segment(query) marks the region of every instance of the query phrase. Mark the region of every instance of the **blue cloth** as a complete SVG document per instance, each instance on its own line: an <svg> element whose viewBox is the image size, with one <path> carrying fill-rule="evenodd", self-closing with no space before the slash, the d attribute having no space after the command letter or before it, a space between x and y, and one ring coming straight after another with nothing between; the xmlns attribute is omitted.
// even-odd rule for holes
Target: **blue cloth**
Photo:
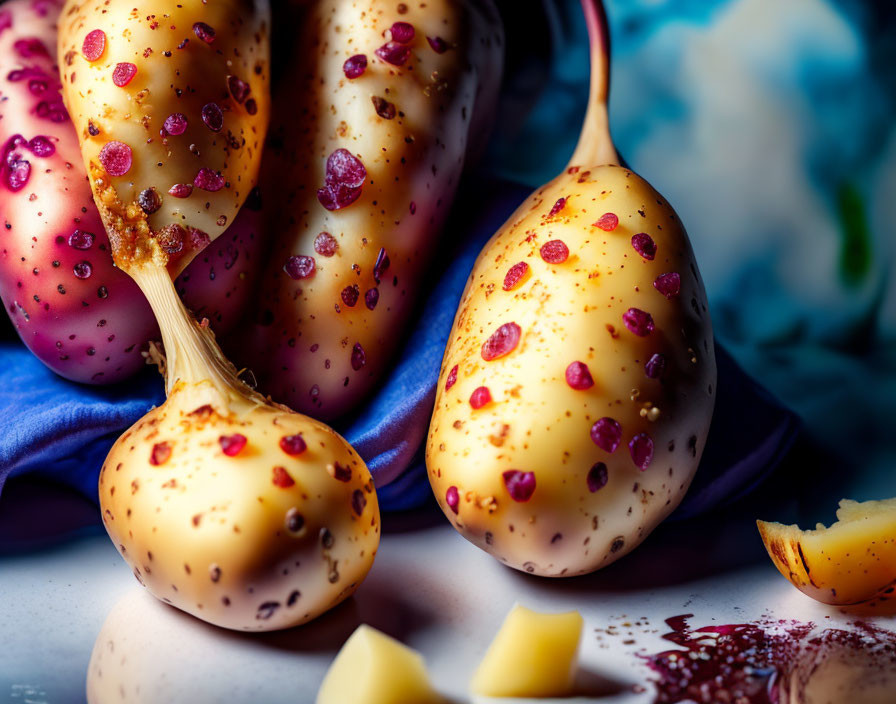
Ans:
<svg viewBox="0 0 896 704"><path fill-rule="evenodd" d="M375 478L382 507L387 511L418 507L431 496L422 459L422 447L430 418L441 360L462 290L478 253L488 239L530 191L528 187L494 181L469 190L460 200L447 232L467 233L463 240L448 244L436 260L450 262L421 308L397 362L382 387L357 416L336 427L366 460ZM109 448L119 434L152 407L164 401L161 377L150 369L134 380L111 387L88 387L64 381L46 369L21 346L9 342L0 348L5 363L0 371L0 411L5 429L0 435L0 486L8 475L34 474L64 483L96 501L98 471ZM798 426L796 418L747 377L725 352L718 348L720 370L716 412L703 463L693 487L678 515L685 518L739 497L772 470L793 439Z"/></svg>

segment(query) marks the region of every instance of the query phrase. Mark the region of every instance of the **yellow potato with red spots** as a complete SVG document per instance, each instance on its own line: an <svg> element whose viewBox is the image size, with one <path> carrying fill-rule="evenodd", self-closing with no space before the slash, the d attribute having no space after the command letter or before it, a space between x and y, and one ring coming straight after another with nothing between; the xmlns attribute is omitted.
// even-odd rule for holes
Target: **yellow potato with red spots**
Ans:
<svg viewBox="0 0 896 704"><path fill-rule="evenodd" d="M60 17L58 45L65 103L76 128L95 199L111 238L116 259L154 260L178 274L209 241L219 237L232 222L256 183L269 116L270 11L267 0L181 0L177 2L136 5L125 0L68 0Z"/></svg>
<svg viewBox="0 0 896 704"><path fill-rule="evenodd" d="M130 272L150 298L161 324L166 354L167 401L137 422L113 446L103 466L99 482L100 505L106 530L139 581L156 597L210 623L232 629L265 631L296 626L317 616L352 595L372 566L380 536L378 503L371 476L363 461L345 440L324 424L272 403L244 386L217 347L210 330L194 322L176 298L167 272L158 266Z"/></svg>
<svg viewBox="0 0 896 704"><path fill-rule="evenodd" d="M445 352L426 449L428 476L441 508L460 534L511 567L544 576L570 576L594 571L632 550L678 505L691 482L705 446L713 410L716 373L711 324L703 285L685 229L670 205L642 178L621 166L609 136L606 105L608 73L607 44L598 2L582 2L592 43L592 78L590 104L578 145L567 170L526 200L487 244L476 261L460 303Z"/></svg>
<svg viewBox="0 0 896 704"><path fill-rule="evenodd" d="M401 3L390 0L318 0L300 4L301 11L289 28L289 44L283 61L284 73L275 86L275 111L264 169L264 190L273 241L259 292L259 307L239 360L255 372L260 389L296 409L326 420L353 411L380 379L402 339L403 325L419 300L425 273L469 154L480 147L494 113L500 75L503 44L501 24L491 0L431 0L425 3Z"/></svg>

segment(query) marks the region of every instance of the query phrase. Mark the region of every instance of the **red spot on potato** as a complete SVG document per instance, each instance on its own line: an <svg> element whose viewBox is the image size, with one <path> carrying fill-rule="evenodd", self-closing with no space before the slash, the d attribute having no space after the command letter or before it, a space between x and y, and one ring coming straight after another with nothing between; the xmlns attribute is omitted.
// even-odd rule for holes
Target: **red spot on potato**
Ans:
<svg viewBox="0 0 896 704"><path fill-rule="evenodd" d="M480 386L475 389L471 395L469 402L472 408L478 410L492 401L492 397L488 388L484 386Z"/></svg>
<svg viewBox="0 0 896 704"><path fill-rule="evenodd" d="M645 365L645 373L648 378L655 379L661 378L665 371L667 363L666 357L659 353L657 353L652 355Z"/></svg>
<svg viewBox="0 0 896 704"><path fill-rule="evenodd" d="M172 452L171 445L167 442L153 444L150 455L150 464L154 466L159 466L165 463L170 459Z"/></svg>
<svg viewBox="0 0 896 704"><path fill-rule="evenodd" d="M316 265L314 258L309 256L302 255L290 256L283 268L289 277L295 280L305 279L311 276L315 273Z"/></svg>
<svg viewBox="0 0 896 704"><path fill-rule="evenodd" d="M396 66L401 66L405 64L410 55L411 51L409 47L401 43L394 41L390 41L375 50L375 54L382 60L387 63Z"/></svg>
<svg viewBox="0 0 896 704"><path fill-rule="evenodd" d="M562 197L555 202L548 214L548 217L553 217L559 213L560 211L564 209L567 201L566 197Z"/></svg>
<svg viewBox="0 0 896 704"><path fill-rule="evenodd" d="M365 292L365 304L368 309L372 311L376 308L379 298L379 289L375 287Z"/></svg>
<svg viewBox="0 0 896 704"><path fill-rule="evenodd" d="M324 186L317 191L318 201L328 210L338 210L354 202L361 195L361 188L367 176L366 170L362 162L354 155L344 148L339 148L332 152L327 160Z"/></svg>
<svg viewBox="0 0 896 704"><path fill-rule="evenodd" d="M386 252L385 248L380 248L373 270L373 276L377 283L379 283L382 277L383 273L389 269L391 262Z"/></svg>
<svg viewBox="0 0 896 704"><path fill-rule="evenodd" d="M315 252L324 257L331 257L335 254L338 247L338 244L335 238L328 232L321 232L316 237L314 241L314 245Z"/></svg>
<svg viewBox="0 0 896 704"><path fill-rule="evenodd" d="M366 354L360 343L355 343L351 353L351 366L354 371L358 371L366 365Z"/></svg>
<svg viewBox="0 0 896 704"><path fill-rule="evenodd" d="M119 87L127 86L137 74L137 68L135 64L127 62L119 62L113 70L112 79L114 84Z"/></svg>
<svg viewBox="0 0 896 704"><path fill-rule="evenodd" d="M367 502L366 498L361 490L357 489L353 491L351 501L352 508L355 514L359 516L362 514Z"/></svg>
<svg viewBox="0 0 896 704"><path fill-rule="evenodd" d="M360 77L365 71L368 63L366 55L358 54L350 57L343 63L343 72L347 79L354 79Z"/></svg>
<svg viewBox="0 0 896 704"><path fill-rule="evenodd" d="M193 186L209 192L216 192L222 189L225 185L225 180L223 175L203 166L198 172L194 179Z"/></svg>
<svg viewBox="0 0 896 704"><path fill-rule="evenodd" d="M294 434L296 435L285 436L281 437L279 444L280 448L288 455L293 456L297 456L302 454L307 449L307 445L301 434Z"/></svg>
<svg viewBox="0 0 896 704"><path fill-rule="evenodd" d="M653 285L658 291L668 299L678 296L680 292L680 275L676 272L669 272L658 276Z"/></svg>
<svg viewBox="0 0 896 704"><path fill-rule="evenodd" d="M608 470L606 465L602 462L598 462L591 467L588 473L586 480L589 492L593 493L604 487L608 481Z"/></svg>
<svg viewBox="0 0 896 704"><path fill-rule="evenodd" d="M446 52L450 48L445 40L438 36L432 37L427 36L427 40L432 50L439 54Z"/></svg>
<svg viewBox="0 0 896 704"><path fill-rule="evenodd" d="M608 232L615 230L619 223L618 216L613 213L605 213L593 224L600 229Z"/></svg>
<svg viewBox="0 0 896 704"><path fill-rule="evenodd" d="M518 470L509 470L502 473L503 480L508 492L513 500L519 502L525 502L529 500L533 494L536 487L536 480L534 472L525 472Z"/></svg>
<svg viewBox="0 0 896 704"><path fill-rule="evenodd" d="M655 257L657 251L657 247L651 236L646 233L638 233L632 236L631 243L633 247L645 260L652 261Z"/></svg>
<svg viewBox="0 0 896 704"><path fill-rule="evenodd" d="M451 486L446 490L445 499L446 503L451 510L457 515L459 511L459 492L456 486Z"/></svg>
<svg viewBox="0 0 896 704"><path fill-rule="evenodd" d="M281 466L275 466L272 471L272 483L279 488L287 488L292 486L296 483L285 468Z"/></svg>
<svg viewBox="0 0 896 704"><path fill-rule="evenodd" d="M76 278L81 279L88 279L92 274L92 265L86 261L77 262L73 267L73 272Z"/></svg>
<svg viewBox="0 0 896 704"><path fill-rule="evenodd" d="M82 48L82 53L87 60L91 62L97 61L104 53L106 46L106 36L104 32L98 28L88 33L83 41Z"/></svg>
<svg viewBox="0 0 896 704"><path fill-rule="evenodd" d="M223 112L217 103L213 102L204 105L201 110L201 118L204 124L213 132L220 132L223 127L224 119Z"/></svg>
<svg viewBox="0 0 896 704"><path fill-rule="evenodd" d="M392 39L397 42L405 44L411 42L415 35L414 27L409 23L400 21L393 24L390 30Z"/></svg>
<svg viewBox="0 0 896 704"><path fill-rule="evenodd" d="M615 419L608 417L603 417L595 422L592 427L590 432L592 441L599 447L607 452L612 454L618 447L621 442L622 436L622 430L621 426Z"/></svg>
<svg viewBox="0 0 896 704"><path fill-rule="evenodd" d="M514 322L502 324L483 344L481 350L481 356L486 361L491 361L505 356L511 352L518 346L521 336L521 329L519 325Z"/></svg>
<svg viewBox="0 0 896 704"><path fill-rule="evenodd" d="M192 193L194 187L190 184L175 184L169 189L168 193L174 197L181 198L188 198Z"/></svg>
<svg viewBox="0 0 896 704"><path fill-rule="evenodd" d="M248 97L251 89L248 83L234 75L228 75L227 80L228 90L235 101L239 104L243 104Z"/></svg>
<svg viewBox="0 0 896 704"><path fill-rule="evenodd" d="M376 112L381 118L389 120L394 119L396 115L396 110L395 105L384 99L378 96L372 96L371 100L374 106Z"/></svg>
<svg viewBox="0 0 896 704"><path fill-rule="evenodd" d="M594 382L589 369L585 363L578 361L574 361L567 366L565 373L566 383L572 388L576 390L585 390L593 386Z"/></svg>
<svg viewBox="0 0 896 704"><path fill-rule="evenodd" d="M348 307L354 307L356 304L360 295L359 287L355 284L347 286L341 291L341 298L344 304Z"/></svg>
<svg viewBox="0 0 896 704"><path fill-rule="evenodd" d="M195 34L199 39L208 44L213 43L216 37L216 31L209 25L203 22L195 22L192 28Z"/></svg>
<svg viewBox="0 0 896 704"><path fill-rule="evenodd" d="M648 335L656 328L652 317L648 312L632 307L623 314L623 322L630 332L640 337L644 337Z"/></svg>
<svg viewBox="0 0 896 704"><path fill-rule="evenodd" d="M446 391L450 390L457 381L458 371L458 365L454 365L449 372L446 378L445 387Z"/></svg>
<svg viewBox="0 0 896 704"><path fill-rule="evenodd" d="M88 231L77 229L68 237L68 245L74 249L83 250L87 250L91 248L95 240L95 235Z"/></svg>
<svg viewBox="0 0 896 704"><path fill-rule="evenodd" d="M551 240L540 247L540 256L546 263L557 264L565 262L570 254L567 246L562 240Z"/></svg>
<svg viewBox="0 0 896 704"><path fill-rule="evenodd" d="M339 462L334 462L332 466L332 476L339 481L344 482L349 482L351 479L351 468L342 466Z"/></svg>
<svg viewBox="0 0 896 704"><path fill-rule="evenodd" d="M635 465L643 471L649 466L653 458L654 450L654 444L652 439L647 433L641 433L634 436L629 443L629 449L631 457Z"/></svg>
<svg viewBox="0 0 896 704"><path fill-rule="evenodd" d="M130 147L122 142L118 141L111 141L104 145L99 154L99 160L103 167L109 175L116 177L126 175L132 166L132 152Z"/></svg>
<svg viewBox="0 0 896 704"><path fill-rule="evenodd" d="M513 265L507 272L505 276L502 288L506 291L509 291L517 287L522 280L527 276L530 270L529 265L525 262L519 262Z"/></svg>
<svg viewBox="0 0 896 704"><path fill-rule="evenodd" d="M228 456L233 457L239 454L243 450L247 443L247 437L241 434L238 433L230 435L223 435L219 437L219 443L224 454Z"/></svg>

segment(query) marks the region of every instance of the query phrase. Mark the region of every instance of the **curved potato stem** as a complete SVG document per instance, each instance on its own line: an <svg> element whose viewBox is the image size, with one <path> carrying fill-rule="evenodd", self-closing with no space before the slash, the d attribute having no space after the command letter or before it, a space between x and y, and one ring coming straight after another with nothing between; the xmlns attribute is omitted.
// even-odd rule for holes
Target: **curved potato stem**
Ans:
<svg viewBox="0 0 896 704"><path fill-rule="evenodd" d="M610 134L608 108L610 56L610 41L605 11L601 0L581 0L589 36L591 73L588 106L579 140L567 167L579 166L618 165L620 161Z"/></svg>

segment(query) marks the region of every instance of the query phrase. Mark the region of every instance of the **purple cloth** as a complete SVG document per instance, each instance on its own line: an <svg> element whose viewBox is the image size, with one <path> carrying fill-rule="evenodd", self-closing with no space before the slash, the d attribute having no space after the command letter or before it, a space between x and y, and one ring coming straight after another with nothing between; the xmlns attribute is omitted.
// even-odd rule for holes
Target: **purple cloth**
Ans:
<svg viewBox="0 0 896 704"><path fill-rule="evenodd" d="M421 306L391 373L359 414L335 426L362 455L373 473L383 510L405 510L423 505L431 496L421 453L433 405L440 364L460 296L479 250L529 192L530 188L504 182L471 186L460 198L446 232L459 239L447 242L435 260L447 265L433 275L437 283ZM162 379L150 368L137 379L111 387L88 387L64 381L43 367L23 346L12 342L0 344L0 419L0 491L8 476L29 475L57 480L96 502L98 471L115 438L154 405L163 402ZM745 494L770 473L791 444L800 425L795 417L745 374L723 349L717 347L719 373L716 411L703 460L692 487L675 516L684 519L732 501Z"/></svg>

